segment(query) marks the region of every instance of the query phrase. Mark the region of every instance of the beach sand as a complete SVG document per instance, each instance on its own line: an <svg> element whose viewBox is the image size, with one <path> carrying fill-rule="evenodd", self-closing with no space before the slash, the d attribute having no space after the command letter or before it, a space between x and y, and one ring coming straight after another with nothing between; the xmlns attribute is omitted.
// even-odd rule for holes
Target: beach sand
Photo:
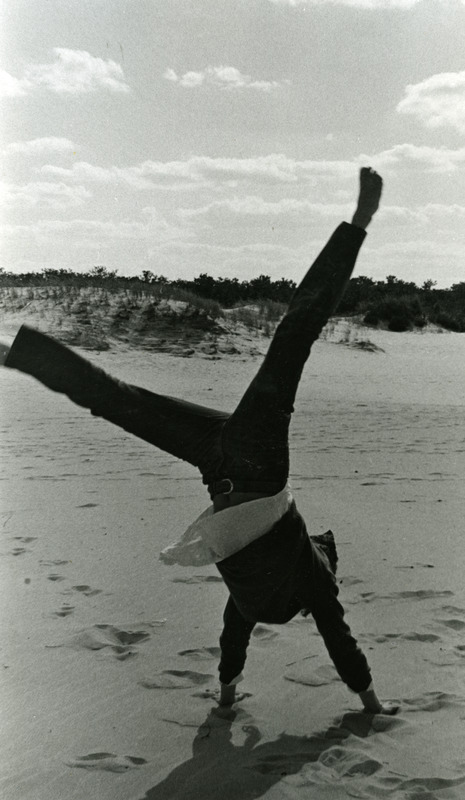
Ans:
<svg viewBox="0 0 465 800"><path fill-rule="evenodd" d="M4 800L199 800L388 798L392 800L459 800L465 796L465 614L463 521L465 493L465 335L401 334L370 330L369 337L382 351L370 352L322 341L315 345L300 386L291 435L291 486L311 534L333 529L338 547L341 597L350 624L371 665L379 696L401 702L397 718L361 714L359 700L338 680L311 619L297 618L285 626L257 625L253 635L241 689L249 696L221 715L211 694L217 686L218 639L227 592L215 568L167 567L158 556L208 504L208 497L195 470L78 408L18 372L2 370L0 579L1 585L1 795ZM232 409L259 364L258 359L183 359L163 354L124 350L86 356L126 381L219 408Z"/></svg>

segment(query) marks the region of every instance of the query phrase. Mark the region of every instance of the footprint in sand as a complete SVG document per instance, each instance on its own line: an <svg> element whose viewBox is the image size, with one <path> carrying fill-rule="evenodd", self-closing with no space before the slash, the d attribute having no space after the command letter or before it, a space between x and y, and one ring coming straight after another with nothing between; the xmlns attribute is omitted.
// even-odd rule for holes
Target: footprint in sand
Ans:
<svg viewBox="0 0 465 800"><path fill-rule="evenodd" d="M438 620L438 623L443 626L458 632L465 630L465 621L454 618L449 619L442 619Z"/></svg>
<svg viewBox="0 0 465 800"><path fill-rule="evenodd" d="M133 756L118 756L111 753L100 752L90 754L85 756L79 757L75 760L66 763L68 767L81 768L89 770L102 770L117 773L123 773L130 769L136 768L144 764L148 763L145 759Z"/></svg>
<svg viewBox="0 0 465 800"><path fill-rule="evenodd" d="M355 576L345 576L339 581L344 587L348 587L359 584L363 583L365 582L361 579Z"/></svg>
<svg viewBox="0 0 465 800"><path fill-rule="evenodd" d="M440 640L440 637L434 634L413 632L406 633L396 633L374 634L364 634L362 639L379 643L391 642L398 639L402 640L411 641L432 643Z"/></svg>
<svg viewBox="0 0 465 800"><path fill-rule="evenodd" d="M94 596L101 593L103 590L96 589L92 589L89 585L75 585L70 588L75 591L79 592L87 597Z"/></svg>
<svg viewBox="0 0 465 800"><path fill-rule="evenodd" d="M426 633L411 632L402 634L400 638L404 640L410 641L425 642L430 643L435 642L440 640L440 637L434 634Z"/></svg>
<svg viewBox="0 0 465 800"><path fill-rule="evenodd" d="M425 661L439 667L455 666L461 662L464 654L462 653L456 648L449 649L440 647L440 652L438 652L431 657L427 656L423 658Z"/></svg>
<svg viewBox="0 0 465 800"><path fill-rule="evenodd" d="M444 591L428 589L430 590L403 591L390 594L385 596L388 599L405 599L422 600L433 599L439 597L447 597L455 595L451 590L442 590Z"/></svg>
<svg viewBox="0 0 465 800"><path fill-rule="evenodd" d="M455 594L449 590L429 590L407 590L399 592L394 592L389 594L383 595L372 592L361 593L360 596L363 602L370 602L374 600L415 600L420 601L444 597L450 597Z"/></svg>
<svg viewBox="0 0 465 800"><path fill-rule="evenodd" d="M88 629L84 630L74 635L70 641L56 645L48 645L48 647L70 647L74 649L81 649L95 651L100 651L106 648L113 654L116 659L122 661L134 656L138 653L136 645L148 639L151 634L146 630L140 630L128 626L124 629L110 624L97 624ZM150 623L142 623L148 627L153 627L164 624L164 621L157 621Z"/></svg>
<svg viewBox="0 0 465 800"><path fill-rule="evenodd" d="M332 665L327 664L319 667L311 671L302 666L294 666L292 670L287 670L284 675L285 680L311 686L320 686L327 685L333 682L339 681L340 679L335 669Z"/></svg>
<svg viewBox="0 0 465 800"><path fill-rule="evenodd" d="M37 540L38 537L17 536L13 537L14 540L20 541L25 544L28 544L32 542Z"/></svg>
<svg viewBox="0 0 465 800"><path fill-rule="evenodd" d="M53 616L56 616L62 618L66 617L70 615L74 612L74 607L67 604L64 604L61 608L60 610L53 612Z"/></svg>
<svg viewBox="0 0 465 800"><path fill-rule="evenodd" d="M171 578L172 582L178 583L193 584L206 582L207 583L218 582L222 582L222 578L220 576L212 575L194 575L196 576L185 577L176 577L172 579Z"/></svg>
<svg viewBox="0 0 465 800"><path fill-rule="evenodd" d="M396 716L366 714L365 712L360 711L356 712L350 712L344 715L339 726L333 730L336 738L346 731L351 734L363 739L367 738L373 731L378 732L385 732L406 725L405 721ZM395 705L401 705L397 700ZM330 730L329 735L332 735Z"/></svg>
<svg viewBox="0 0 465 800"><path fill-rule="evenodd" d="M214 676L210 674L197 672L188 670L164 670L151 678L140 681L140 685L148 689L182 689L203 684L209 682Z"/></svg>
<svg viewBox="0 0 465 800"><path fill-rule="evenodd" d="M26 552L30 552L25 548L21 547L17 547L12 550L10 554L14 556L17 556L25 554Z"/></svg>
<svg viewBox="0 0 465 800"><path fill-rule="evenodd" d="M450 693L436 692L427 692L418 696L403 700L403 705L406 712L423 711L434 712L449 708L456 709L460 706L464 705L464 699L458 695Z"/></svg>
<svg viewBox="0 0 465 800"><path fill-rule="evenodd" d="M1 525L2 528L6 528L7 525L12 518L14 513L14 512L5 511L0 513L0 517Z"/></svg>
<svg viewBox="0 0 465 800"><path fill-rule="evenodd" d="M280 634L274 630L264 625L259 624L253 629L252 636L260 642L264 641L265 642L271 640L275 638Z"/></svg>
<svg viewBox="0 0 465 800"><path fill-rule="evenodd" d="M446 613L461 616L465 618L465 609L462 608L457 606L447 605L443 606L438 609L441 613Z"/></svg>
<svg viewBox="0 0 465 800"><path fill-rule="evenodd" d="M220 648L214 646L212 647L203 647L192 649L183 650L178 652L178 655L182 656L189 657L196 660L206 660L214 658L215 659L219 658L221 654Z"/></svg>

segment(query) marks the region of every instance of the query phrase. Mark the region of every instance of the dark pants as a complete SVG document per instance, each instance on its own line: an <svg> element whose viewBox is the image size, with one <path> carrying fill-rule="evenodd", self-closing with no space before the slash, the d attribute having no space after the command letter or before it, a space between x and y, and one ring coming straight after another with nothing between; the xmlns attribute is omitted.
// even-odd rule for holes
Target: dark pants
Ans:
<svg viewBox="0 0 465 800"><path fill-rule="evenodd" d="M361 229L343 222L336 230L295 291L286 314L278 326L263 362L234 412L230 414L159 395L164 428L162 448L193 464L200 469L205 483L210 485L211 495L216 494L211 485L228 478L236 491L277 492L286 485L289 469L288 431L298 384L312 345L340 301L352 272L365 232Z"/></svg>

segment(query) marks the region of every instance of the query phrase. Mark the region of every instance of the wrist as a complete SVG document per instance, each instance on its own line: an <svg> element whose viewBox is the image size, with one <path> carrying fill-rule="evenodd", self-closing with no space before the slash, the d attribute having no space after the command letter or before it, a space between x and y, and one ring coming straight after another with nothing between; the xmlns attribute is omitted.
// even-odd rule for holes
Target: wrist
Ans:
<svg viewBox="0 0 465 800"><path fill-rule="evenodd" d="M234 703L235 699L236 685L224 684L220 683L220 705L231 705Z"/></svg>
<svg viewBox="0 0 465 800"><path fill-rule="evenodd" d="M365 691L358 693L361 700L365 710L371 713L378 713L382 710L382 706L373 688L369 688Z"/></svg>

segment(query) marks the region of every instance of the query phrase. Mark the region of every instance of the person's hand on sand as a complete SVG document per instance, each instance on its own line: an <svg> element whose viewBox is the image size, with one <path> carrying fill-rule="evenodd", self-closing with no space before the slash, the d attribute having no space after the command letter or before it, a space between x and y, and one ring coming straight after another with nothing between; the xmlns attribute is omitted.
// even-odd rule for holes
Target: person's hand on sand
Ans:
<svg viewBox="0 0 465 800"><path fill-rule="evenodd" d="M234 686L221 685L221 689L207 689L199 695L205 698L209 698L213 699L217 702L219 707L230 708L234 703L239 702L251 696L251 694L247 692L236 692L236 687Z"/></svg>
<svg viewBox="0 0 465 800"><path fill-rule="evenodd" d="M363 167L360 171L360 188L358 201L356 210L352 220L352 224L358 227L365 229L378 209L382 191L383 183L381 176L376 171L369 167Z"/></svg>
<svg viewBox="0 0 465 800"><path fill-rule="evenodd" d="M376 694L375 690L371 686L368 689L359 693L360 698L364 707L364 712L370 714L379 714L392 716L397 714L400 705L389 702L381 703Z"/></svg>
<svg viewBox="0 0 465 800"><path fill-rule="evenodd" d="M396 704L390 701L388 701L381 704L381 709L375 713L383 715L393 716L397 714L400 708L399 704Z"/></svg>
<svg viewBox="0 0 465 800"><path fill-rule="evenodd" d="M250 696L250 693L241 692L237 692L235 685L220 684L220 689L215 691L214 695L220 707L228 707Z"/></svg>

